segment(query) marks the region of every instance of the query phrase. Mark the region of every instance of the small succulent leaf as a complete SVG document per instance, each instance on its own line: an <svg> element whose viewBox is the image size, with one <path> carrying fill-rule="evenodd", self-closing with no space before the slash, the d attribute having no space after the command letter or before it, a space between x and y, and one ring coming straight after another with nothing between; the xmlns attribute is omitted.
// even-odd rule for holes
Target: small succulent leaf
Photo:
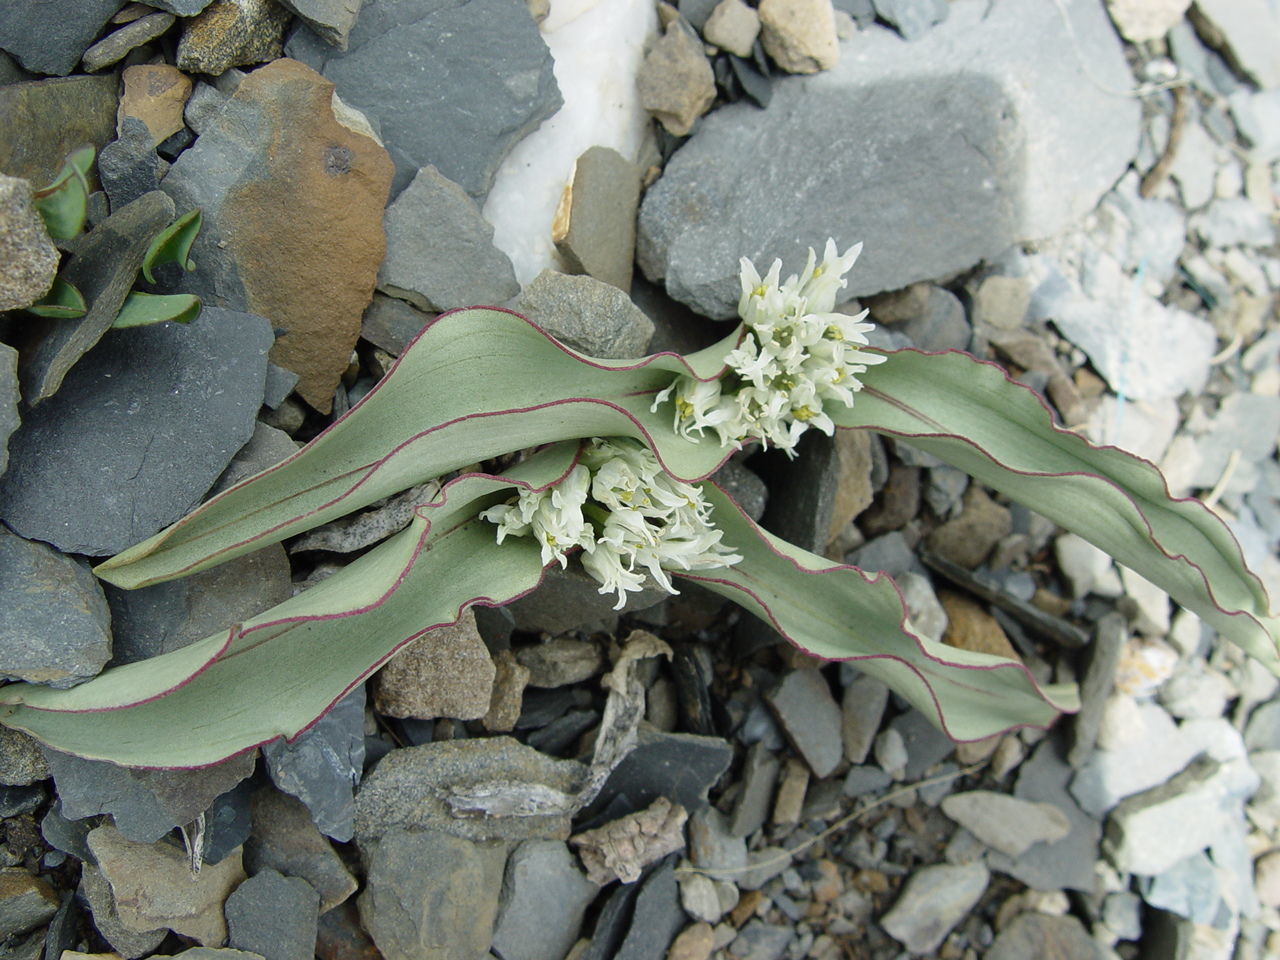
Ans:
<svg viewBox="0 0 1280 960"><path fill-rule="evenodd" d="M154 238L144 257L141 270L144 277L148 283L156 283L153 273L154 266L173 261L187 271L193 270L195 265L188 255L202 225L202 213L199 208L195 208L177 219Z"/></svg>
<svg viewBox="0 0 1280 960"><path fill-rule="evenodd" d="M406 350L385 378L353 409L294 456L220 494L166 530L98 565L97 575L121 587L133 588L188 574L299 533L452 470L535 444L595 436L627 436L647 441L669 473L695 480L711 474L733 451L712 443L692 444L676 434L668 411L650 412L654 394L682 373L713 376L738 334L688 360L674 354L660 354L638 361L597 361L573 353L525 318L497 308L474 308L440 315Z"/></svg>
<svg viewBox="0 0 1280 960"><path fill-rule="evenodd" d="M65 242L77 236L84 228L87 216L89 190L86 177L94 156L93 147L84 147L70 154L53 182L34 193L34 202L44 221L47 230L52 240Z"/></svg>
<svg viewBox="0 0 1280 960"><path fill-rule="evenodd" d="M1224 523L1199 500L1173 497L1155 465L1115 447L1094 445L1078 435L1054 425L1048 409L1032 391L1010 380L1000 368L959 352L932 354L903 349L862 375L864 388L853 408L832 415L838 426L870 429L896 436L958 468L1089 541L1163 590L1274 671L1280 674L1280 619L1273 614L1265 587L1245 563L1239 544Z"/></svg>
<svg viewBox="0 0 1280 960"><path fill-rule="evenodd" d="M493 524L475 517L478 511L506 497L517 484L539 488L560 479L575 462L577 443L560 445L521 464L506 477L468 474L444 485L437 500L419 507L410 526L321 583L238 627L171 653L109 670L89 682L64 691L20 682L0 688L0 719L60 751L131 766L188 767L208 765L281 736L293 739L403 646L434 628L455 623L469 605L501 605L536 588L544 571L538 544L522 537L497 543Z"/></svg>
<svg viewBox="0 0 1280 960"><path fill-rule="evenodd" d="M753 523L721 489L709 481L701 486L713 507L713 520L724 532L723 542L743 556L740 562L723 570L678 574L734 601L775 627L789 641L806 652L828 660L854 662L861 671L877 677L924 713L951 738L962 741L981 739L1018 726L1046 727L1062 712L1078 709L1078 696L1073 685L1039 686L1026 668L1017 661L951 647L919 637L910 627L905 602L894 582L885 574L870 575L852 566L834 564L771 535Z"/></svg>
<svg viewBox="0 0 1280 960"><path fill-rule="evenodd" d="M83 296L77 288L60 276L56 276L49 292L41 301L26 308L28 312L41 317L60 319L74 319L84 316L88 308Z"/></svg>
<svg viewBox="0 0 1280 960"><path fill-rule="evenodd" d="M200 314L201 302L198 296L190 294L157 295L131 290L112 325L115 330L164 322L189 323Z"/></svg>

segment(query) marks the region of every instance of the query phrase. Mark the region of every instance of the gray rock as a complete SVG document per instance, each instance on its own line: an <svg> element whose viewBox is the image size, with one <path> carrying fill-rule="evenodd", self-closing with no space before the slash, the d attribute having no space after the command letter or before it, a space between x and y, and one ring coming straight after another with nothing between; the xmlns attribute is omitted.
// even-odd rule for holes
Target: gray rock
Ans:
<svg viewBox="0 0 1280 960"><path fill-rule="evenodd" d="M1207 854L1202 851L1180 861L1156 876L1141 878L1138 889L1149 906L1175 913L1201 924L1214 924L1224 907L1216 867Z"/></svg>
<svg viewBox="0 0 1280 960"><path fill-rule="evenodd" d="M730 831L735 836L746 837L756 832L766 821L772 804L774 789L780 768L780 762L775 754L763 742L757 742L748 749L746 759L741 776L742 788L732 816Z"/></svg>
<svg viewBox="0 0 1280 960"><path fill-rule="evenodd" d="M488 713L496 670L476 625L474 613L467 609L458 623L436 628L405 646L377 674L373 690L375 710L381 714L401 718L428 719L446 717L465 720L478 719Z"/></svg>
<svg viewBox="0 0 1280 960"><path fill-rule="evenodd" d="M0 475L4 474L8 464L8 440L21 423L21 419L18 409L20 398L18 382L18 352L6 344L0 344Z"/></svg>
<svg viewBox="0 0 1280 960"><path fill-rule="evenodd" d="M635 250L635 223L640 191L640 169L617 152L607 147L593 146L583 153L576 161L563 235L556 231L556 247L571 269L616 287L625 293L630 292Z"/></svg>
<svg viewBox="0 0 1280 960"><path fill-rule="evenodd" d="M883 770L875 766L857 766L851 768L846 775L842 784L842 792L849 797L856 797L877 792L889 786L893 781L892 777Z"/></svg>
<svg viewBox="0 0 1280 960"><path fill-rule="evenodd" d="M812 429L804 435L797 446L795 459L790 459L776 451L755 461L760 475L769 489L786 492L785 496L771 497L767 504L761 523L767 530L804 549L820 554L825 550L840 480L840 458L836 440Z"/></svg>
<svg viewBox="0 0 1280 960"><path fill-rule="evenodd" d="M384 220L387 237L387 254L378 276L378 288L425 310L447 310L466 306L503 304L520 290L508 256L493 246L493 229L483 218L475 201L456 183L444 177L435 166L423 166L387 210Z"/></svg>
<svg viewBox="0 0 1280 960"><path fill-rule="evenodd" d="M192 92L183 109L183 117L186 125L198 136L204 131L225 105L230 95L211 83L195 82Z"/></svg>
<svg viewBox="0 0 1280 960"><path fill-rule="evenodd" d="M261 400L271 333L265 321L252 315L206 306L198 319L188 325L160 324L111 332L71 370L58 393L25 414L23 424L10 440L9 480L0 491L0 515L18 533L48 541L66 551L97 556L115 553L172 523L195 504L251 434Z"/></svg>
<svg viewBox="0 0 1280 960"><path fill-rule="evenodd" d="M577 762L550 758L506 736L477 739L434 742L395 750L382 759L362 784L356 799L356 834L364 842L396 829L439 831L474 840L568 839L570 817L560 812L514 817L476 817L453 813L449 801L465 793L496 787L527 791L528 796L573 795L585 784L586 768Z"/></svg>
<svg viewBox="0 0 1280 960"><path fill-rule="evenodd" d="M233 788L214 799L205 813L205 829L201 850L204 862L216 864L234 854L238 856L242 853L241 848L249 837L251 828L250 800L254 788L249 780L243 780Z"/></svg>
<svg viewBox="0 0 1280 960"><path fill-rule="evenodd" d="M508 859L491 949L504 960L562 960L578 936L584 913L598 892L598 887L586 879L563 842L550 840L529 840L519 845Z"/></svg>
<svg viewBox="0 0 1280 960"><path fill-rule="evenodd" d="M231 789L254 772L255 754L248 752L211 766L188 770L152 770L122 767L103 761L89 760L42 748L61 801L60 814L69 821L109 813L125 839L141 843L155 842L175 827L188 824L209 808L217 797Z"/></svg>
<svg viewBox="0 0 1280 960"><path fill-rule="evenodd" d="M936 25L946 20L949 10L949 6L946 0L874 0L873 6L879 18L895 28L906 41L914 41L920 39Z"/></svg>
<svg viewBox="0 0 1280 960"><path fill-rule="evenodd" d="M687 135L695 123L713 104L716 93L715 77L701 40L688 24L675 17L668 24L662 36L656 40L646 54L637 75L636 86L641 105L658 120L671 136L680 137Z"/></svg>
<svg viewBox="0 0 1280 960"><path fill-rule="evenodd" d="M72 150L87 144L100 148L115 137L118 80L115 76L77 77L22 83L14 82L0 88L0 122L16 133L0 140L0 169L8 175L24 178L37 188L51 182ZM40 124L31 124L27 117L41 116ZM6 29L12 20L6 18L0 30ZM35 9L28 5L20 5L24 12ZM71 0L67 5L83 6Z"/></svg>
<svg viewBox="0 0 1280 960"><path fill-rule="evenodd" d="M833 772L843 757L841 710L832 696L828 683L819 670L802 668L790 671L775 689L766 694L766 698L791 742L818 778L823 778Z"/></svg>
<svg viewBox="0 0 1280 960"><path fill-rule="evenodd" d="M57 911L59 903L58 896L47 882L21 868L6 868L0 871L0 934L6 938L19 936L50 920Z"/></svg>
<svg viewBox="0 0 1280 960"><path fill-rule="evenodd" d="M913 571L924 573L924 568L901 531L893 531L869 541L846 556L844 561L872 574L880 570L894 577L901 576L904 572Z"/></svg>
<svg viewBox="0 0 1280 960"><path fill-rule="evenodd" d="M355 23L360 10L361 0L281 0L282 4L295 13L319 36L340 50L346 50L349 35Z"/></svg>
<svg viewBox="0 0 1280 960"><path fill-rule="evenodd" d="M654 333L654 324L618 287L589 276L570 276L548 269L541 272L510 305L512 309L528 318L570 348L592 357L623 359L644 357Z"/></svg>
<svg viewBox="0 0 1280 960"><path fill-rule="evenodd" d="M355 808L353 791L361 776L364 758L364 688L362 684L341 700L313 725L291 742L278 739L263 746L262 751L271 779L281 790L298 798L308 807L316 824L323 833L340 841L350 840L353 836Z"/></svg>
<svg viewBox="0 0 1280 960"><path fill-rule="evenodd" d="M1256 92L1242 88L1229 96L1231 115L1240 136L1251 147L1251 156L1262 161L1273 161L1280 153L1280 90L1270 90Z"/></svg>
<svg viewBox="0 0 1280 960"><path fill-rule="evenodd" d="M244 862L247 870L253 874L268 869L306 880L320 897L319 910L322 914L346 900L358 889L356 882L330 843L316 827L305 805L289 795L264 787L255 792L252 799L252 834L244 849Z"/></svg>
<svg viewBox="0 0 1280 960"><path fill-rule="evenodd" d="M904 772L907 779L912 780L923 777L925 772L951 755L955 749L955 743L938 729L923 713L916 709L911 709L897 716L892 720L889 728L900 735L908 753L909 759Z"/></svg>
<svg viewBox="0 0 1280 960"><path fill-rule="evenodd" d="M983 894L989 881L989 870L979 862L960 866L943 864L929 866L916 872L907 883L895 904L881 919L880 925L913 953L931 954L939 947L946 936Z"/></svg>
<svg viewBox="0 0 1280 960"><path fill-rule="evenodd" d="M156 0L149 5L166 11L182 17L189 17L198 14L210 4L211 0Z"/></svg>
<svg viewBox="0 0 1280 960"><path fill-rule="evenodd" d="M1115 673L1129 636L1123 615L1112 613L1102 618L1098 623L1091 646L1087 652L1084 678L1081 684L1081 706L1071 725L1071 745L1067 760L1076 768L1086 763L1093 752L1103 720L1104 709L1115 685ZM1064 538L1058 538L1060 562L1062 556L1061 545ZM1081 540L1091 551L1097 549Z"/></svg>
<svg viewBox="0 0 1280 960"><path fill-rule="evenodd" d="M12 54L26 69L36 73L62 76L72 72L81 59L81 55L123 4L123 0L49 0L39 4L17 2L5 4L4 16L0 18L0 48Z"/></svg>
<svg viewBox="0 0 1280 960"><path fill-rule="evenodd" d="M54 849L74 856L89 864L94 861L87 843L87 835L94 824L90 820L73 821L61 816L61 802L56 799L40 822L42 838Z"/></svg>
<svg viewBox="0 0 1280 960"><path fill-rule="evenodd" d="M224 909L228 928L228 945L233 948L258 954L266 960L312 960L315 954L318 916L318 895L305 879L284 876L275 870L265 869L242 883L227 898Z"/></svg>
<svg viewBox="0 0 1280 960"><path fill-rule="evenodd" d="M175 16L164 12L154 12L132 21L107 35L84 52L82 66L86 72L93 73L119 62L132 50L157 38L166 32L175 23Z"/></svg>
<svg viewBox="0 0 1280 960"><path fill-rule="evenodd" d="M864 763L880 726L888 700L888 687L875 678L861 674L845 687L841 703L841 733L845 760L855 765Z"/></svg>
<svg viewBox="0 0 1280 960"><path fill-rule="evenodd" d="M23 732L7 727L0 727L0 784L9 785L28 785L50 777L48 766L36 740Z"/></svg>
<svg viewBox="0 0 1280 960"><path fill-rule="evenodd" d="M297 452L299 446L284 432L259 421L255 424L252 438L237 452L209 493L214 495L259 472L278 463Z"/></svg>
<svg viewBox="0 0 1280 960"><path fill-rule="evenodd" d="M87 568L43 543L25 540L0 526L0 605L6 612L0 631L0 675L7 679L16 679L63 688L73 686L98 674L111 656L112 641L110 615L101 588Z"/></svg>
<svg viewBox="0 0 1280 960"><path fill-rule="evenodd" d="M543 632L556 635L579 629L612 628L620 614L644 610L666 601L670 595L650 579L641 591L627 594L627 602L621 610L615 610L616 596L611 593L602 593L600 583L589 576L575 560L565 571L554 565L544 573L543 580L533 593L515 600L504 608L512 615L516 629L527 632Z"/></svg>
<svg viewBox="0 0 1280 960"><path fill-rule="evenodd" d="M1052 804L1033 802L986 790L975 790L951 795L941 800L943 813L967 829L988 846L1013 858L1020 856L1036 843L1053 843L1063 839L1070 831L1070 824L1065 814Z"/></svg>
<svg viewBox="0 0 1280 960"><path fill-rule="evenodd" d="M784 955L788 946L796 935L795 930L789 926L769 923L758 918L752 918L738 933L729 946L733 956L742 960L780 960Z"/></svg>
<svg viewBox="0 0 1280 960"><path fill-rule="evenodd" d="M1274 45L1267 41L1280 27L1280 12L1262 0L1197 0L1193 19L1205 39L1224 52L1239 69L1263 88L1280 87L1280 58Z"/></svg>
<svg viewBox="0 0 1280 960"><path fill-rule="evenodd" d="M1258 248L1271 246L1275 241L1275 230L1268 216L1251 201L1243 197L1228 197L1214 199L1203 211L1192 216L1188 225L1206 246L1219 248L1242 246Z"/></svg>
<svg viewBox="0 0 1280 960"><path fill-rule="evenodd" d="M502 842L477 842L436 830L405 830L395 826L376 839L361 839L360 846L367 869L366 885L358 900L361 922L386 960L472 960L483 955L490 945L499 902L506 848Z"/></svg>
<svg viewBox="0 0 1280 960"><path fill-rule="evenodd" d="M1265 750L1280 750L1280 700L1274 700L1256 707L1250 715L1248 723L1245 728L1244 741L1250 751Z"/></svg>
<svg viewBox="0 0 1280 960"><path fill-rule="evenodd" d="M616 955L616 960L663 960L673 939L684 923L685 918L680 907L678 889L674 869L674 858L670 858L652 870L644 880L636 900L630 926Z"/></svg>
<svg viewBox="0 0 1280 960"><path fill-rule="evenodd" d="M872 28L849 40L837 68L813 77L778 80L770 109L762 114L746 103L732 104L707 117L697 134L674 156L641 205L637 258L647 277L665 280L669 294L711 317L733 316L738 298L738 259L745 254L762 269L781 255L785 274L800 269L808 246L820 249L829 235L846 245L865 238L867 246L844 295L862 296L961 271L1023 239L1053 235L1091 209L1130 162L1137 142L1139 114L1136 104L1106 94L1101 86L1129 87L1131 79L1112 27L1095 0L1076 0L1067 9L1078 46L1061 43L1063 24L1058 8L991 9L979 2L955 3L949 20L909 47L887 29ZM831 130L840 130L862 146L849 150L815 151L812 144L830 142ZM936 230L934 212L949 210L949 230ZM1069 87L1080 94L1065 111L1059 93Z"/></svg>
<svg viewBox="0 0 1280 960"><path fill-rule="evenodd" d="M737 875L737 870L747 863L747 852L745 838L735 833L729 820L716 809L708 807L699 811L689 818L687 830L688 858L697 867L707 872L712 878L734 880Z"/></svg>
<svg viewBox="0 0 1280 960"><path fill-rule="evenodd" d="M394 356L398 356L432 318L433 314L421 311L401 299L375 293L373 299L363 316L361 337Z"/></svg>
<svg viewBox="0 0 1280 960"><path fill-rule="evenodd" d="M49 237L42 218L34 206L31 185L23 179L0 174L0 253L6 265L5 273L0 278L0 310L22 309L41 299L51 288L61 257Z"/></svg>
<svg viewBox="0 0 1280 960"><path fill-rule="evenodd" d="M161 161L154 148L151 134L146 124L136 117L124 116L119 120L119 133L117 139L103 148L99 155L97 169L113 210L124 206L146 193L158 189L161 172Z"/></svg>
<svg viewBox="0 0 1280 960"><path fill-rule="evenodd" d="M639 893L640 885L633 883L618 885L606 901L595 922L590 942L577 960L612 960L626 933L634 902Z"/></svg>
<svg viewBox="0 0 1280 960"><path fill-rule="evenodd" d="M1051 916L1034 912L1018 914L1001 932L984 956L986 960L1029 960L1052 957L1056 960L1103 960L1104 953L1080 921L1073 916Z"/></svg>
<svg viewBox="0 0 1280 960"><path fill-rule="evenodd" d="M80 896L87 902L96 928L114 950L129 960L151 954L169 933L162 927L139 931L126 926L120 920L110 886L91 860L82 867L81 881L79 889Z"/></svg>
<svg viewBox="0 0 1280 960"><path fill-rule="evenodd" d="M272 410L276 410L293 391L299 380L298 374L270 362L268 367L263 401L263 405Z"/></svg>
<svg viewBox="0 0 1280 960"><path fill-rule="evenodd" d="M604 665L602 654L598 646L590 640L562 636L538 644L520 647L516 652L516 660L529 671L528 685L543 688L555 688L583 681L598 673Z"/></svg>
<svg viewBox="0 0 1280 960"><path fill-rule="evenodd" d="M701 31L717 5L718 0L677 0L677 8L682 16L696 29Z"/></svg>
<svg viewBox="0 0 1280 960"><path fill-rule="evenodd" d="M955 294L941 287L929 285L924 312L902 324L901 329L919 349L930 351L968 350L972 332L963 305Z"/></svg>
<svg viewBox="0 0 1280 960"><path fill-rule="evenodd" d="M486 196L500 163L512 147L560 108L562 101L554 79L551 56L522 0L476 0L463 4L442 0L374 0L364 3L344 54L336 51L306 29L297 30L287 44L287 54L309 64L335 83L342 100L365 113L378 130L397 167L392 195L404 188L422 166L431 165L477 200ZM403 69L387 70L387 63L404 65ZM474 68L479 61L488 66L480 72Z"/></svg>
<svg viewBox="0 0 1280 960"><path fill-rule="evenodd" d="M642 724L638 732L636 745L610 774L597 799L585 812L588 818L605 809L610 809L611 818L644 809L659 797L664 797L693 814L707 804L707 793L728 767L733 753L731 746L721 738L679 733L662 733Z"/></svg>

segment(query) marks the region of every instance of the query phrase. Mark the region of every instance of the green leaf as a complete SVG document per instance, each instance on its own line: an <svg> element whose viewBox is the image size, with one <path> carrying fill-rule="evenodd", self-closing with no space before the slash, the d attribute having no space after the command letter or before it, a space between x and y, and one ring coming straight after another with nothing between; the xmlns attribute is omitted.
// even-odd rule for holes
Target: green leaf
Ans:
<svg viewBox="0 0 1280 960"><path fill-rule="evenodd" d="M877 677L929 717L953 739L964 741L984 738L1017 726L1048 726L1061 712L1079 709L1075 685L1063 684L1041 688L1023 665L1017 661L964 650L923 639L911 630L903 597L887 574L870 575L850 566L834 564L771 535L754 524L729 497L712 482L702 487L713 508L712 519L724 532L723 542L744 557L737 565L715 572L678 574L733 600L774 626L788 640L806 652L825 659L854 662L861 671Z"/></svg>
<svg viewBox="0 0 1280 960"><path fill-rule="evenodd" d="M468 605L501 605L535 588L544 573L539 546L527 538L510 538L499 546L493 524L476 518L476 512L504 498L517 483L539 488L562 477L575 461L577 443L556 446L513 469L508 477L469 474L446 485L435 502L419 507L409 527L311 589L238 626L171 653L107 670L95 679L64 691L20 682L0 688L0 720L63 752L133 766L186 767L206 765L282 736L295 737L407 643L438 627L456 622Z"/></svg>
<svg viewBox="0 0 1280 960"><path fill-rule="evenodd" d="M865 387L852 408L832 415L839 426L868 428L902 438L1078 534L1162 589L1225 637L1238 644L1274 672L1280 673L1280 619L1273 615L1264 585L1246 566L1239 545L1224 523L1199 500L1172 498L1156 466L1117 448L1095 446L1076 434L1055 426L1046 407L1033 392L1009 379L1000 368L958 352L930 354L909 350L891 353L888 360L860 375Z"/></svg>
<svg viewBox="0 0 1280 960"><path fill-rule="evenodd" d="M30 313L43 317L61 319L72 319L84 316L87 311L87 306L83 296L78 289L60 276L56 276L49 292L40 302L25 308Z"/></svg>
<svg viewBox="0 0 1280 960"><path fill-rule="evenodd" d="M132 290L128 295L112 325L114 329L134 327L168 321L186 324L195 319L200 314L201 302L197 296L189 294L157 295Z"/></svg>
<svg viewBox="0 0 1280 960"><path fill-rule="evenodd" d="M668 385L678 372L713 376L738 335L688 358L663 353L641 361L589 360L565 348L529 321L503 309L475 308L441 315L419 335L384 379L354 409L291 458L222 493L164 531L100 564L95 572L118 586L133 588L184 575L294 535L454 469L541 443L595 436L627 436L646 440L672 474L695 479L708 475L733 452L713 444L691 444L674 433L669 411L650 412L654 392Z"/></svg>
<svg viewBox="0 0 1280 960"><path fill-rule="evenodd" d="M56 241L66 241L75 237L83 230L87 215L88 186L86 177L94 159L94 147L85 147L71 153L53 182L34 193L34 202L44 221L50 237Z"/></svg>
<svg viewBox="0 0 1280 960"><path fill-rule="evenodd" d="M142 274L148 283L156 283L153 273L154 266L169 262L177 263L186 271L194 270L195 264L189 257L189 252L201 228L202 222L202 211L197 208L178 218L154 238L144 257L142 265Z"/></svg>

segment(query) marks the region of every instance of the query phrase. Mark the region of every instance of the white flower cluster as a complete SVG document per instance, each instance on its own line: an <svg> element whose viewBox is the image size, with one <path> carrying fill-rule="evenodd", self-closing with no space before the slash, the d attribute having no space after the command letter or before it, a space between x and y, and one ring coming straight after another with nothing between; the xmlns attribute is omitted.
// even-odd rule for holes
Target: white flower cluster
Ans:
<svg viewBox="0 0 1280 960"><path fill-rule="evenodd" d="M556 560L566 567L569 550L581 546L583 567L602 584L600 593L618 592L617 610L624 606L626 593L642 590L646 572L670 593L677 593L666 571L723 568L742 560L721 543L722 532L710 523L711 508L697 487L674 479L662 470L654 454L639 442L626 439L592 439L584 448L580 461L560 483L541 491L521 490L516 501L484 510L479 516L496 524L499 544L507 536L535 536L541 547L543 564Z"/></svg>
<svg viewBox="0 0 1280 960"><path fill-rule="evenodd" d="M835 425L823 409L826 402L837 401L849 408L862 385L856 376L886 359L883 355L859 350L874 325L865 321L866 310L854 317L834 312L836 294L848 284L844 277L861 251L860 243L838 256L834 240L828 240L821 264L811 247L805 271L780 283L781 260L776 260L763 280L747 258L741 260L741 295L738 310L747 330L740 345L725 357L730 375L708 382L683 375L656 396L653 411L669 399L673 401L675 429L690 440L694 431L700 438L708 427L718 434L721 444L741 446L746 439L759 439L767 450L770 443L792 456L799 437L812 426L831 436Z"/></svg>

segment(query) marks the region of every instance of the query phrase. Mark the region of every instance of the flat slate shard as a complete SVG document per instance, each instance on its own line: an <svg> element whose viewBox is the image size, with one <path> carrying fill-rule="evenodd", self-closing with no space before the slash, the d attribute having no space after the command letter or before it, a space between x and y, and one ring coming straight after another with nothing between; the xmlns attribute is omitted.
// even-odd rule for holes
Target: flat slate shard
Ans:
<svg viewBox="0 0 1280 960"><path fill-rule="evenodd" d="M73 72L82 55L120 7L124 5L124 0L5 0L0 5L0 48L12 54L28 71L62 76Z"/></svg>
<svg viewBox="0 0 1280 960"><path fill-rule="evenodd" d="M7 132L0 140L0 172L26 179L38 190L53 179L71 151L86 144L100 148L116 136L117 80L112 74L92 77L86 76L0 85L0 127ZM21 3L8 3L5 9L26 5Z"/></svg>
<svg viewBox="0 0 1280 960"><path fill-rule="evenodd" d="M286 46L287 55L309 64L335 83L342 100L364 112L378 128L396 166L393 195L405 187L421 167L431 164L479 201L488 193L501 161L514 146L563 104L554 78L552 58L522 0L374 0L363 5L344 54L304 28L294 32Z"/></svg>
<svg viewBox="0 0 1280 960"><path fill-rule="evenodd" d="M1073 0L1065 6L1078 44L1063 43L1063 18L1055 4L997 4L958 0L948 19L911 45L881 26L863 30L844 44L838 67L819 75L777 79L768 111L741 102L717 109L671 159L661 179L647 192L641 207L636 257L647 278L664 281L669 294L709 317L732 317L739 294L739 257L749 256L763 271L774 257L784 258L783 275L802 269L808 246L821 250L828 236L844 246L867 242L844 295L863 296L962 271L1022 240L1053 235L1094 207L1130 163L1137 145L1140 111L1133 99L1113 96L1102 87L1129 88L1133 81L1113 29L1098 0Z"/></svg>
<svg viewBox="0 0 1280 960"><path fill-rule="evenodd" d="M24 414L24 422L10 439L10 466L0 493L0 517L21 536L50 542L65 552L97 556L113 554L159 531L193 507L252 433L262 396L271 331L262 317L206 306L198 319L188 325L164 324L112 331L71 370L57 395Z"/></svg>

